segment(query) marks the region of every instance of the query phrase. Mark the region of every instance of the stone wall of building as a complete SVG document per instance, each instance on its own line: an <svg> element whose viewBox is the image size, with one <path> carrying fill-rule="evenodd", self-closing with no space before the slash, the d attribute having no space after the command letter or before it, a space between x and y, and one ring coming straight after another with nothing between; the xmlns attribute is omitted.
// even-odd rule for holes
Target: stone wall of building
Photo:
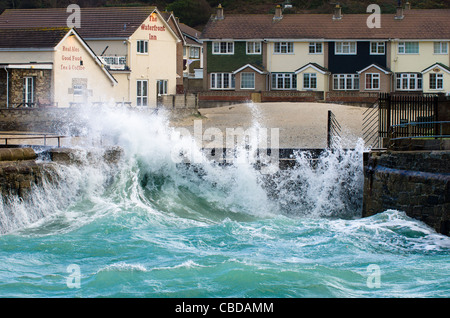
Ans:
<svg viewBox="0 0 450 318"><path fill-rule="evenodd" d="M18 105L23 102L23 97L24 83L23 81L24 77L34 77L34 102L48 103L51 102L52 97L51 80L51 70L18 69L10 69L9 84L9 98L10 108L14 105Z"/></svg>
<svg viewBox="0 0 450 318"><path fill-rule="evenodd" d="M365 175L363 207L363 218L392 209L402 211L411 217L422 221L440 233L450 236L450 151L427 151L391 152L375 152L367 153L365 157L364 170Z"/></svg>

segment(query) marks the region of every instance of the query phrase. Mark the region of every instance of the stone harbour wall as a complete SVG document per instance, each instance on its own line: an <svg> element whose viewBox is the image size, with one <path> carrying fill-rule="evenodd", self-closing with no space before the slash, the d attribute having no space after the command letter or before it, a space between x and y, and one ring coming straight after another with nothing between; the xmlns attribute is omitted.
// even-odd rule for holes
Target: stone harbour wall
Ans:
<svg viewBox="0 0 450 318"><path fill-rule="evenodd" d="M398 152L390 151L388 152L373 152L365 154L364 167L365 180L364 184L363 217L370 216L391 209L402 211L412 218L422 221L440 233L450 236L450 151L416 151Z"/></svg>
<svg viewBox="0 0 450 318"><path fill-rule="evenodd" d="M24 199L30 192L33 184L40 184L42 180L42 170L41 164L36 163L35 159L37 156L32 148L18 148L16 149L0 149L0 192L4 198L10 195L16 195Z"/></svg>
<svg viewBox="0 0 450 318"><path fill-rule="evenodd" d="M79 155L80 149L59 148L51 149L41 155L48 160L35 160L39 157L32 148L5 148L0 150L0 191L4 199L13 194L25 200L30 193L33 185L41 185L44 178L53 178L45 173L50 172L59 164L68 165L81 165L87 163L80 161L79 157L84 157ZM85 157L86 158L88 163L92 163L99 159L110 165L117 165L123 157L123 150L118 147L112 147L110 148L88 152Z"/></svg>

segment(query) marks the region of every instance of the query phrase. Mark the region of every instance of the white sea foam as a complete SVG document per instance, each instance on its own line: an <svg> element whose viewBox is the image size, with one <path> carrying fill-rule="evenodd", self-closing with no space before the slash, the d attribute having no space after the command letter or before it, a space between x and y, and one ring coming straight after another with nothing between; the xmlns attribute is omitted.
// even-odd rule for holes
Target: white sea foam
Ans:
<svg viewBox="0 0 450 318"><path fill-rule="evenodd" d="M97 274L101 272L117 271L124 272L131 272L135 271L140 272L147 272L147 271L146 267L140 264L131 264L124 262L120 262L118 263L112 264L102 268L98 270Z"/></svg>

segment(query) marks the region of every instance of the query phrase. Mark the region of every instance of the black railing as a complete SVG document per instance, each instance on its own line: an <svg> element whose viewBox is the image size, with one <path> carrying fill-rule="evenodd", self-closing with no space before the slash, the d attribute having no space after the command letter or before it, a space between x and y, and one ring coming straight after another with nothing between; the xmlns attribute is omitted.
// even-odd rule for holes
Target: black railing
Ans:
<svg viewBox="0 0 450 318"><path fill-rule="evenodd" d="M328 148L332 148L334 147L336 143L336 139L342 137L340 136L341 128L341 127L332 111L330 109L328 112L327 137L327 146Z"/></svg>
<svg viewBox="0 0 450 318"><path fill-rule="evenodd" d="M406 125L411 123L428 123L422 125L409 125L413 129L413 133L417 136L427 136L436 134L435 127L431 124L427 124L432 122L436 122L438 117L438 103L439 97L435 95L414 95L410 96L406 95L393 95L385 93L381 93L379 100L379 138L390 138L391 129L394 125L398 128L402 125ZM410 135L410 131L404 131L400 129L396 133L398 137Z"/></svg>

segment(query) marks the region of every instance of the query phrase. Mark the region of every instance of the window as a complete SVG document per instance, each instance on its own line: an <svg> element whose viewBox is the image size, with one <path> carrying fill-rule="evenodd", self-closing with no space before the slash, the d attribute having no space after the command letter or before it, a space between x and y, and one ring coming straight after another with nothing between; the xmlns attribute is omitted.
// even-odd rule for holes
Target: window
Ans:
<svg viewBox="0 0 450 318"><path fill-rule="evenodd" d="M419 52L419 43L417 42L399 42L398 47L398 53L401 54L418 54Z"/></svg>
<svg viewBox="0 0 450 318"><path fill-rule="evenodd" d="M296 74L290 73L273 73L272 76L272 89L283 90L289 90L296 89L297 87L297 78Z"/></svg>
<svg viewBox="0 0 450 318"><path fill-rule="evenodd" d="M435 90L442 90L443 88L443 74L430 73L429 84L429 88Z"/></svg>
<svg viewBox="0 0 450 318"><path fill-rule="evenodd" d="M137 83L137 106L148 106L148 81L146 80L138 80Z"/></svg>
<svg viewBox="0 0 450 318"><path fill-rule="evenodd" d="M261 46L261 42L247 42L247 54L261 54L262 51Z"/></svg>
<svg viewBox="0 0 450 318"><path fill-rule="evenodd" d="M23 102L25 105L26 106L33 106L29 104L35 103L34 102L34 77L24 77L23 84Z"/></svg>
<svg viewBox="0 0 450 318"><path fill-rule="evenodd" d="M322 54L322 43L318 42L310 42L309 45L309 53L312 54Z"/></svg>
<svg viewBox="0 0 450 318"><path fill-rule="evenodd" d="M157 90L158 96L165 95L167 95L168 80L158 80L157 83Z"/></svg>
<svg viewBox="0 0 450 318"><path fill-rule="evenodd" d="M210 88L213 89L234 89L235 87L235 78L234 74L228 73L211 73L210 76L210 81L211 83Z"/></svg>
<svg viewBox="0 0 450 318"><path fill-rule="evenodd" d="M303 88L306 89L317 89L317 77L316 73L304 73L303 76Z"/></svg>
<svg viewBox="0 0 450 318"><path fill-rule="evenodd" d="M83 96L84 91L83 86L84 85L73 85L73 95L76 96Z"/></svg>
<svg viewBox="0 0 450 318"><path fill-rule="evenodd" d="M234 42L213 42L213 54L234 54Z"/></svg>
<svg viewBox="0 0 450 318"><path fill-rule="evenodd" d="M148 41L144 40L138 40L137 43L137 53L143 54L147 54L148 52Z"/></svg>
<svg viewBox="0 0 450 318"><path fill-rule="evenodd" d="M366 90L379 90L380 88L380 74L376 73L367 73L365 77L365 86Z"/></svg>
<svg viewBox="0 0 450 318"><path fill-rule="evenodd" d="M405 91L414 90L422 90L422 74L418 73L398 73L396 76L396 86L397 90L407 90Z"/></svg>
<svg viewBox="0 0 450 318"><path fill-rule="evenodd" d="M355 74L334 74L333 77L333 89L336 90L359 90L359 75Z"/></svg>
<svg viewBox="0 0 450 318"><path fill-rule="evenodd" d="M355 55L356 53L356 42L336 42L335 45L335 54L342 55Z"/></svg>
<svg viewBox="0 0 450 318"><path fill-rule="evenodd" d="M242 73L241 76L241 89L255 89L255 73Z"/></svg>
<svg viewBox="0 0 450 318"><path fill-rule="evenodd" d="M293 52L293 43L291 42L276 42L274 45L274 53L285 54L292 54Z"/></svg>
<svg viewBox="0 0 450 318"><path fill-rule="evenodd" d="M384 55L385 53L385 42L371 42L370 54L373 55Z"/></svg>
<svg viewBox="0 0 450 318"><path fill-rule="evenodd" d="M191 47L190 50L190 56L188 57L193 58L200 58L200 48L196 47Z"/></svg>
<svg viewBox="0 0 450 318"><path fill-rule="evenodd" d="M448 43L446 42L434 42L434 54L448 54Z"/></svg>

